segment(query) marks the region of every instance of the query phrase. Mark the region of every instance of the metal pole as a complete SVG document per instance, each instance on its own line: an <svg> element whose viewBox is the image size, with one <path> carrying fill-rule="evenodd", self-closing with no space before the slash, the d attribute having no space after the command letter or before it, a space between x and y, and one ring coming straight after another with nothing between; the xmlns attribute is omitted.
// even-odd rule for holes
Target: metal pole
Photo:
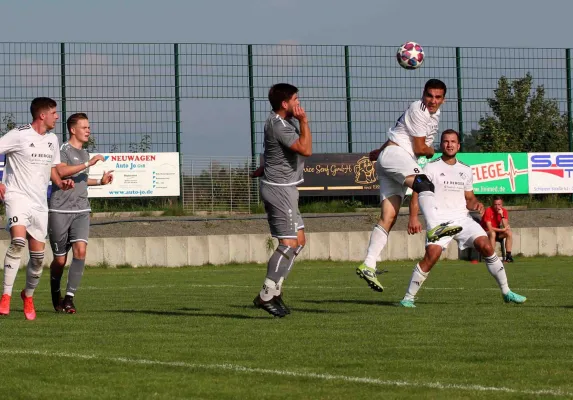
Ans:
<svg viewBox="0 0 573 400"><path fill-rule="evenodd" d="M252 45L248 45L248 70L249 94L250 116L251 143L251 151L252 163L255 159L256 153L256 141L255 118L255 109L254 90L253 67L253 58Z"/></svg>
<svg viewBox="0 0 573 400"><path fill-rule="evenodd" d="M353 151L352 121L351 103L350 70L349 50L349 46L347 44L344 48L345 72L346 99L346 109L347 131L347 135L348 153L352 153Z"/></svg>
<svg viewBox="0 0 573 400"><path fill-rule="evenodd" d="M183 182L182 154L181 153L181 129L180 106L180 82L179 59L179 52L178 45L176 42L174 45L174 72L175 106L175 112L176 146L176 150L178 153L179 160L180 180L180 193L178 201L181 206L183 206L183 193L184 189Z"/></svg>
<svg viewBox="0 0 573 400"><path fill-rule="evenodd" d="M569 142L569 151L573 153L573 135L572 102L572 89L571 66L571 52L568 47L566 50L566 86L567 94L566 92L567 100L567 122ZM571 200L573 203L573 193L571 196Z"/></svg>
<svg viewBox="0 0 573 400"><path fill-rule="evenodd" d="M458 131L460 135L460 150L463 151L464 143L463 111L462 86L462 76L460 47L456 47L456 65L457 87L457 103L458 111Z"/></svg>
<svg viewBox="0 0 573 400"><path fill-rule="evenodd" d="M60 43L61 69L61 105L62 123L61 121L62 127L62 136L63 142L67 142L67 129L66 122L67 118L66 101L66 74L65 67L66 63L65 56L65 43Z"/></svg>

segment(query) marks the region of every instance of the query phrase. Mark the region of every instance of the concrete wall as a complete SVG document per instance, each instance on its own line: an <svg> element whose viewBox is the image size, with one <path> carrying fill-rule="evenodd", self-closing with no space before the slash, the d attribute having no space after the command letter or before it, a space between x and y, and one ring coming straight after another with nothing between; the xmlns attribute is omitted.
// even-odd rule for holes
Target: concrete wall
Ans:
<svg viewBox="0 0 573 400"><path fill-rule="evenodd" d="M246 234L244 235L223 235L201 236L105 238L92 238L89 243L87 255L87 264L92 265L106 263L112 266L127 264L134 266L165 266L172 267L190 265L196 266L210 264L244 263L248 262L265 263L276 244L267 234ZM307 245L299 260L331 259L338 261L363 261L371 232L309 232L307 236ZM513 254L521 253L526 256L544 255L548 256L561 255L573 256L573 227L547 227L543 228L513 228L514 236ZM388 243L379 260L420 259L424 253L424 234L410 236L404 231L395 231L390 234ZM467 257L467 252L462 256L453 242L444 254L442 258L455 259ZM0 244L0 257L5 254L9 241L4 239ZM51 249L47 248L45 261L48 265L52 259ZM26 265L28 258L27 254L22 260L22 265Z"/></svg>

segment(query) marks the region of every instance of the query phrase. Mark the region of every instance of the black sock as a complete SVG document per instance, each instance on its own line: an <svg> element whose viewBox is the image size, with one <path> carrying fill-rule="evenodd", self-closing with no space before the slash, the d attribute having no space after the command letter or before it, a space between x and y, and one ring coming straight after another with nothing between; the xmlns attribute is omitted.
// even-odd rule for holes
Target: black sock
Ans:
<svg viewBox="0 0 573 400"><path fill-rule="evenodd" d="M63 274L63 270L59 275L54 273L54 272L51 268L50 273L50 280L51 292L55 293L60 291L61 281L62 276Z"/></svg>
<svg viewBox="0 0 573 400"><path fill-rule="evenodd" d="M511 255L511 251L507 251L506 254L507 257L511 257L512 253Z"/></svg>

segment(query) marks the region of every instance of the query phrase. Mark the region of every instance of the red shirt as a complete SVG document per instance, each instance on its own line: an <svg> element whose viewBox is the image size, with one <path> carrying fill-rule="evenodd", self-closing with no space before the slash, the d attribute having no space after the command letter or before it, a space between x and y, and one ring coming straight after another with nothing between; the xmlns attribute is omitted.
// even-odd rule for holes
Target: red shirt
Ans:
<svg viewBox="0 0 573 400"><path fill-rule="evenodd" d="M487 223L489 221L493 228L499 229L502 221L502 216L492 207L488 207L485 211L482 217L481 222L482 226L486 231L488 230ZM508 214L507 210L502 206L503 218L509 221Z"/></svg>

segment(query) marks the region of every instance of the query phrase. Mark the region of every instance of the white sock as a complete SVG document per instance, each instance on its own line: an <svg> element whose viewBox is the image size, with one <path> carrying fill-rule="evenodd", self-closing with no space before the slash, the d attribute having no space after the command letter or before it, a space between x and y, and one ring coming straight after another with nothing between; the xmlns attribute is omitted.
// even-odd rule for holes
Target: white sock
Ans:
<svg viewBox="0 0 573 400"><path fill-rule="evenodd" d="M490 273L495 279L501 289L503 296L510 292L508 284L504 266L502 262L495 253L491 256L485 257L485 261L488 269Z"/></svg>
<svg viewBox="0 0 573 400"><path fill-rule="evenodd" d="M419 194L418 199L420 207L427 225L428 230L434 228L437 224L437 211L435 194L430 191L424 191Z"/></svg>
<svg viewBox="0 0 573 400"><path fill-rule="evenodd" d="M366 257L364 263L367 266L371 268L375 268L377 259L387 243L388 238L388 234L384 228L377 224L372 231Z"/></svg>
<svg viewBox="0 0 573 400"><path fill-rule="evenodd" d="M423 283L426 279L429 273L423 272L417 263L412 274L408 289L404 297L404 300L414 301L416 295Z"/></svg>
<svg viewBox="0 0 573 400"><path fill-rule="evenodd" d="M17 237L12 240L12 241L9 249L6 254L4 262L4 271L3 290L3 294L6 294L12 296L13 287L20 266L21 260L21 253L25 247L26 239ZM18 251L13 251L12 249L17 250Z"/></svg>
<svg viewBox="0 0 573 400"><path fill-rule="evenodd" d="M43 267L44 251L30 251L30 258L27 267L25 294L28 298L29 297L33 296L35 290L38 284L41 277L43 271Z"/></svg>
<svg viewBox="0 0 573 400"><path fill-rule="evenodd" d="M266 278L264 282L263 286L260 292L260 298L264 301L268 301L272 299L273 297L277 296L281 293L280 292L277 288L277 283L268 278Z"/></svg>

